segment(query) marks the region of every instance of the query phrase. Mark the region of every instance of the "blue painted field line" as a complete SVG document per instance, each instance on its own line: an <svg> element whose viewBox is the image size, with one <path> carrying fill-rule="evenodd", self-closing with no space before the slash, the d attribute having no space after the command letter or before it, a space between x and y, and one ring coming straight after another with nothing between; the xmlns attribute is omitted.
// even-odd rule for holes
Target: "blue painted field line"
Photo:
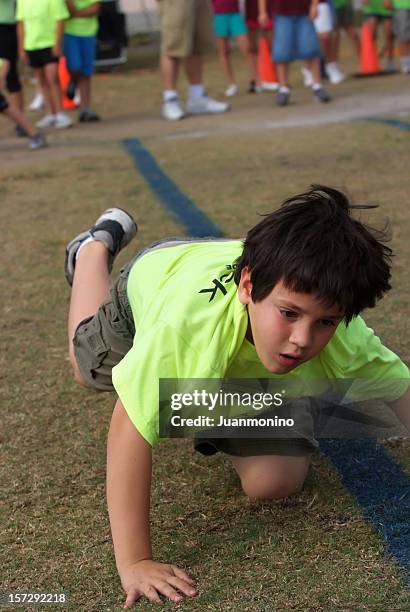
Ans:
<svg viewBox="0 0 410 612"><path fill-rule="evenodd" d="M363 122L378 123L383 124L405 130L410 130L410 122L406 122L395 119L392 119L380 117L366 117L368 118L363 118L355 120L357 122Z"/></svg>
<svg viewBox="0 0 410 612"><path fill-rule="evenodd" d="M221 229L210 220L196 205L193 201L184 194L170 178L166 175L150 152L144 147L138 139L124 139L122 144L133 159L136 166L156 196L171 214L176 218L179 223L185 227L188 235L194 237L205 237L209 236L222 237L223 233Z"/></svg>
<svg viewBox="0 0 410 612"><path fill-rule="evenodd" d="M329 459L339 471L343 483L352 495L356 498L362 509L365 518L375 526L376 531L384 537L387 543L386 552L394 557L399 564L407 571L408 580L410 585L410 478L399 466L395 461L389 450L370 438L353 440L320 440L320 449Z"/></svg>
<svg viewBox="0 0 410 612"><path fill-rule="evenodd" d="M357 440L320 440L320 449L336 467L340 474L343 484L357 500L361 507L365 518L373 524L378 532L382 534L387 543L386 552L394 557L403 568L410 571L410 479L397 464L388 450L378 444L375 440L369 438ZM188 230L190 235L223 237L223 233L198 208L195 203L184 195L159 167L152 155L136 139L122 141L125 147L135 160L138 169L164 204Z"/></svg>

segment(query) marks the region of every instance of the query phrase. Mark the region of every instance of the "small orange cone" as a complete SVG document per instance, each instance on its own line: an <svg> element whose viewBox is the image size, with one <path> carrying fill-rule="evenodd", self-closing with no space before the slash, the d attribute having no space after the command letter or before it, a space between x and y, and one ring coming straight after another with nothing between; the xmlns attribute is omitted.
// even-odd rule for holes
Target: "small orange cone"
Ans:
<svg viewBox="0 0 410 612"><path fill-rule="evenodd" d="M268 89L278 89L278 81L274 65L272 61L268 42L266 37L262 36L259 41L258 66L258 70L259 78L263 88Z"/></svg>
<svg viewBox="0 0 410 612"><path fill-rule="evenodd" d="M76 108L75 102L67 97L65 93L68 85L70 81L70 75L67 69L66 60L64 56L61 56L58 67L58 74L62 96L62 102L63 108L67 110Z"/></svg>
<svg viewBox="0 0 410 612"><path fill-rule="evenodd" d="M360 56L360 75L372 75L382 73L377 54L377 51L372 30L369 23L364 23L362 27L361 33Z"/></svg>

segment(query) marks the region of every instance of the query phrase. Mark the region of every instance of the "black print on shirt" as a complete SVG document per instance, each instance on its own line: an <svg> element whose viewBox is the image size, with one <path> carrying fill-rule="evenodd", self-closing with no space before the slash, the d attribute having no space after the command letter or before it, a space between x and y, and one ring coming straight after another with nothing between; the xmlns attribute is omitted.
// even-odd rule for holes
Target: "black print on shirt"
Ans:
<svg viewBox="0 0 410 612"><path fill-rule="evenodd" d="M220 276L219 279L213 279L211 282L213 283L213 287L203 289L198 292L201 293L210 293L211 295L208 302L211 302L220 290L223 295L227 295L227 290L224 285L229 283L233 280L235 272L236 264L230 265L231 264L224 266L228 271Z"/></svg>

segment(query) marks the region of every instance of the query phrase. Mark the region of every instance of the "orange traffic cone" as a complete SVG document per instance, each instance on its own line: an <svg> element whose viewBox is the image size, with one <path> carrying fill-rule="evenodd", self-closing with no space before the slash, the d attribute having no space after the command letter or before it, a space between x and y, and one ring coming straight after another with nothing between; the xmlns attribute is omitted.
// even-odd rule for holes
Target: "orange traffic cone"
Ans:
<svg viewBox="0 0 410 612"><path fill-rule="evenodd" d="M76 108L75 102L67 97L65 92L70 81L70 75L67 69L66 60L64 56L61 56L58 67L58 74L62 96L62 102L63 108L67 110Z"/></svg>
<svg viewBox="0 0 410 612"><path fill-rule="evenodd" d="M360 56L360 76L368 76L382 73L377 55L377 51L371 27L369 23L364 23L362 27L361 33Z"/></svg>
<svg viewBox="0 0 410 612"><path fill-rule="evenodd" d="M278 81L274 65L271 58L268 42L266 37L262 36L259 41L258 66L258 72L260 81L263 88L267 90L274 90L278 88Z"/></svg>

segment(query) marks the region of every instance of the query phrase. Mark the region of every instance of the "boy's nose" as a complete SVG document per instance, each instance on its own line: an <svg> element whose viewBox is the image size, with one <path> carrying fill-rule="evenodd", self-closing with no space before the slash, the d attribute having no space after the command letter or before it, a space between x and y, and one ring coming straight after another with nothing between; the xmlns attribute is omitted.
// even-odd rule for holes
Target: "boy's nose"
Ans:
<svg viewBox="0 0 410 612"><path fill-rule="evenodd" d="M311 331L309 326L305 325L293 326L292 332L289 338L289 342L295 345L299 348L304 349L308 348L311 344Z"/></svg>

